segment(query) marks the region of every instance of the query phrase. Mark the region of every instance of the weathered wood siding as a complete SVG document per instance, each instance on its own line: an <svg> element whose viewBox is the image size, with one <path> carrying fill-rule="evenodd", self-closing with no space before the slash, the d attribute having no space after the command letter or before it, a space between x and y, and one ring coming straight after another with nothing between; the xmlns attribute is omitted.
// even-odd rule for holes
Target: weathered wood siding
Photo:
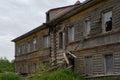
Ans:
<svg viewBox="0 0 120 80"><path fill-rule="evenodd" d="M66 49L73 52L77 57L77 58L75 61L75 70L79 72L80 74L85 76L89 76L86 72L85 69L85 57L88 56L92 56L92 62L93 60L92 67L92 73L90 76L107 75L105 72L105 66L104 59L104 55L111 54L113 54L114 67L112 75L116 74L120 74L120 65L119 61L120 57L119 58L120 50L120 25L120 4L119 6L120 2L119 0L103 0L103 1L88 8L83 10L84 11L79 12L71 17L68 18L56 25L56 30L55 35L57 35L53 38L55 43L51 42L52 46L54 43L54 49L56 56L55 56L58 63L62 61L63 57L62 58L62 54ZM69 40L67 40L67 44L65 48L59 48L59 32L63 32L64 30L64 28L71 26L71 25L75 27L75 39L73 42L69 42ZM108 10L112 11L112 27L113 29L111 31L104 33L102 27L102 16L103 12L108 11ZM91 28L90 33L88 36L84 36L84 32L85 20L88 18L90 18L91 24Z"/></svg>
<svg viewBox="0 0 120 80"><path fill-rule="evenodd" d="M50 29L47 28L43 29L27 37L16 42L16 46L15 61L15 70L17 73L24 74L28 73L33 70L37 70L35 69L41 65L41 64L45 62L49 62L50 60L50 51L49 47L45 48L44 45L44 36L49 35L49 30ZM35 43L34 41L35 39Z"/></svg>

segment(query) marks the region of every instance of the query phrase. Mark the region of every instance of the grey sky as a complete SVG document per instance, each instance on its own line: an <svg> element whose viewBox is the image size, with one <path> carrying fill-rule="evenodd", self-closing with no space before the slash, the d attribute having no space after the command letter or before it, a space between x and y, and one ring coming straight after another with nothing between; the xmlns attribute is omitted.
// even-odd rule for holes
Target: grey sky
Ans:
<svg viewBox="0 0 120 80"><path fill-rule="evenodd" d="M45 23L45 11L46 13L49 9L58 7L70 5L74 4L77 0L0 0L0 57L6 57L10 60L14 59L14 43L11 42L11 40L31 30L37 27L43 23L44 21ZM85 0L79 0L82 2Z"/></svg>

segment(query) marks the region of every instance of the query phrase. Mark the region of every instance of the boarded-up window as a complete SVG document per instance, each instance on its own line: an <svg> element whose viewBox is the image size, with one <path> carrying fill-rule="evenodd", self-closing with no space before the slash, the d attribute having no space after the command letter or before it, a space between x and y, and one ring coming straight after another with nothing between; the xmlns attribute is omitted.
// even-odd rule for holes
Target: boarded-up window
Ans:
<svg viewBox="0 0 120 80"><path fill-rule="evenodd" d="M74 27L69 27L69 33L68 31L69 39L68 37L69 41L69 42L73 42L75 37L74 33L75 35L75 32Z"/></svg>
<svg viewBox="0 0 120 80"><path fill-rule="evenodd" d="M113 73L113 55L105 55L105 70L106 74L110 74Z"/></svg>
<svg viewBox="0 0 120 80"><path fill-rule="evenodd" d="M92 73L92 66L93 62L92 61L92 57L91 56L87 56L86 58L85 56L85 71L86 75L91 75Z"/></svg>
<svg viewBox="0 0 120 80"><path fill-rule="evenodd" d="M85 30L84 35L87 36L90 34L91 26L90 27L91 23L90 19L86 19L85 21L85 25L84 30Z"/></svg>
<svg viewBox="0 0 120 80"><path fill-rule="evenodd" d="M102 18L103 18L102 21L103 32L111 31L112 29L112 11L108 11L110 12L103 13Z"/></svg>
<svg viewBox="0 0 120 80"><path fill-rule="evenodd" d="M44 48L46 48L50 47L50 41L49 36L44 36L43 39L44 37L43 41L44 39Z"/></svg>

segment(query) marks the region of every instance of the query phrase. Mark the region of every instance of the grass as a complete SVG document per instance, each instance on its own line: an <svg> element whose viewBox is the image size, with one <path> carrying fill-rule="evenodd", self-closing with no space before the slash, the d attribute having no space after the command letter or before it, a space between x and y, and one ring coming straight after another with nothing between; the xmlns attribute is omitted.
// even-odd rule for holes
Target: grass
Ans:
<svg viewBox="0 0 120 80"><path fill-rule="evenodd" d="M18 75L14 73L0 73L0 80L22 80L22 78Z"/></svg>
<svg viewBox="0 0 120 80"><path fill-rule="evenodd" d="M81 77L74 72L70 70L64 69L59 69L59 70L51 72L45 73L40 76L35 76L31 78L30 78L26 80L85 80L85 79Z"/></svg>
<svg viewBox="0 0 120 80"><path fill-rule="evenodd" d="M37 75L27 79L25 80L116 80L114 78L106 77L95 79L86 79L84 78L79 76L79 75L72 71L67 69L58 69L58 70L50 72L45 73L39 76Z"/></svg>

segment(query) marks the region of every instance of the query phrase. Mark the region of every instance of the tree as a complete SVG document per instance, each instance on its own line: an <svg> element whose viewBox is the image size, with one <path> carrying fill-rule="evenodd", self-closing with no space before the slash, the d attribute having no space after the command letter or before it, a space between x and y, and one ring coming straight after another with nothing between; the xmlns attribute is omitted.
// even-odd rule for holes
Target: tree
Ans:
<svg viewBox="0 0 120 80"><path fill-rule="evenodd" d="M9 72L14 72L14 60L11 61L11 62L6 58L0 58L0 73Z"/></svg>

